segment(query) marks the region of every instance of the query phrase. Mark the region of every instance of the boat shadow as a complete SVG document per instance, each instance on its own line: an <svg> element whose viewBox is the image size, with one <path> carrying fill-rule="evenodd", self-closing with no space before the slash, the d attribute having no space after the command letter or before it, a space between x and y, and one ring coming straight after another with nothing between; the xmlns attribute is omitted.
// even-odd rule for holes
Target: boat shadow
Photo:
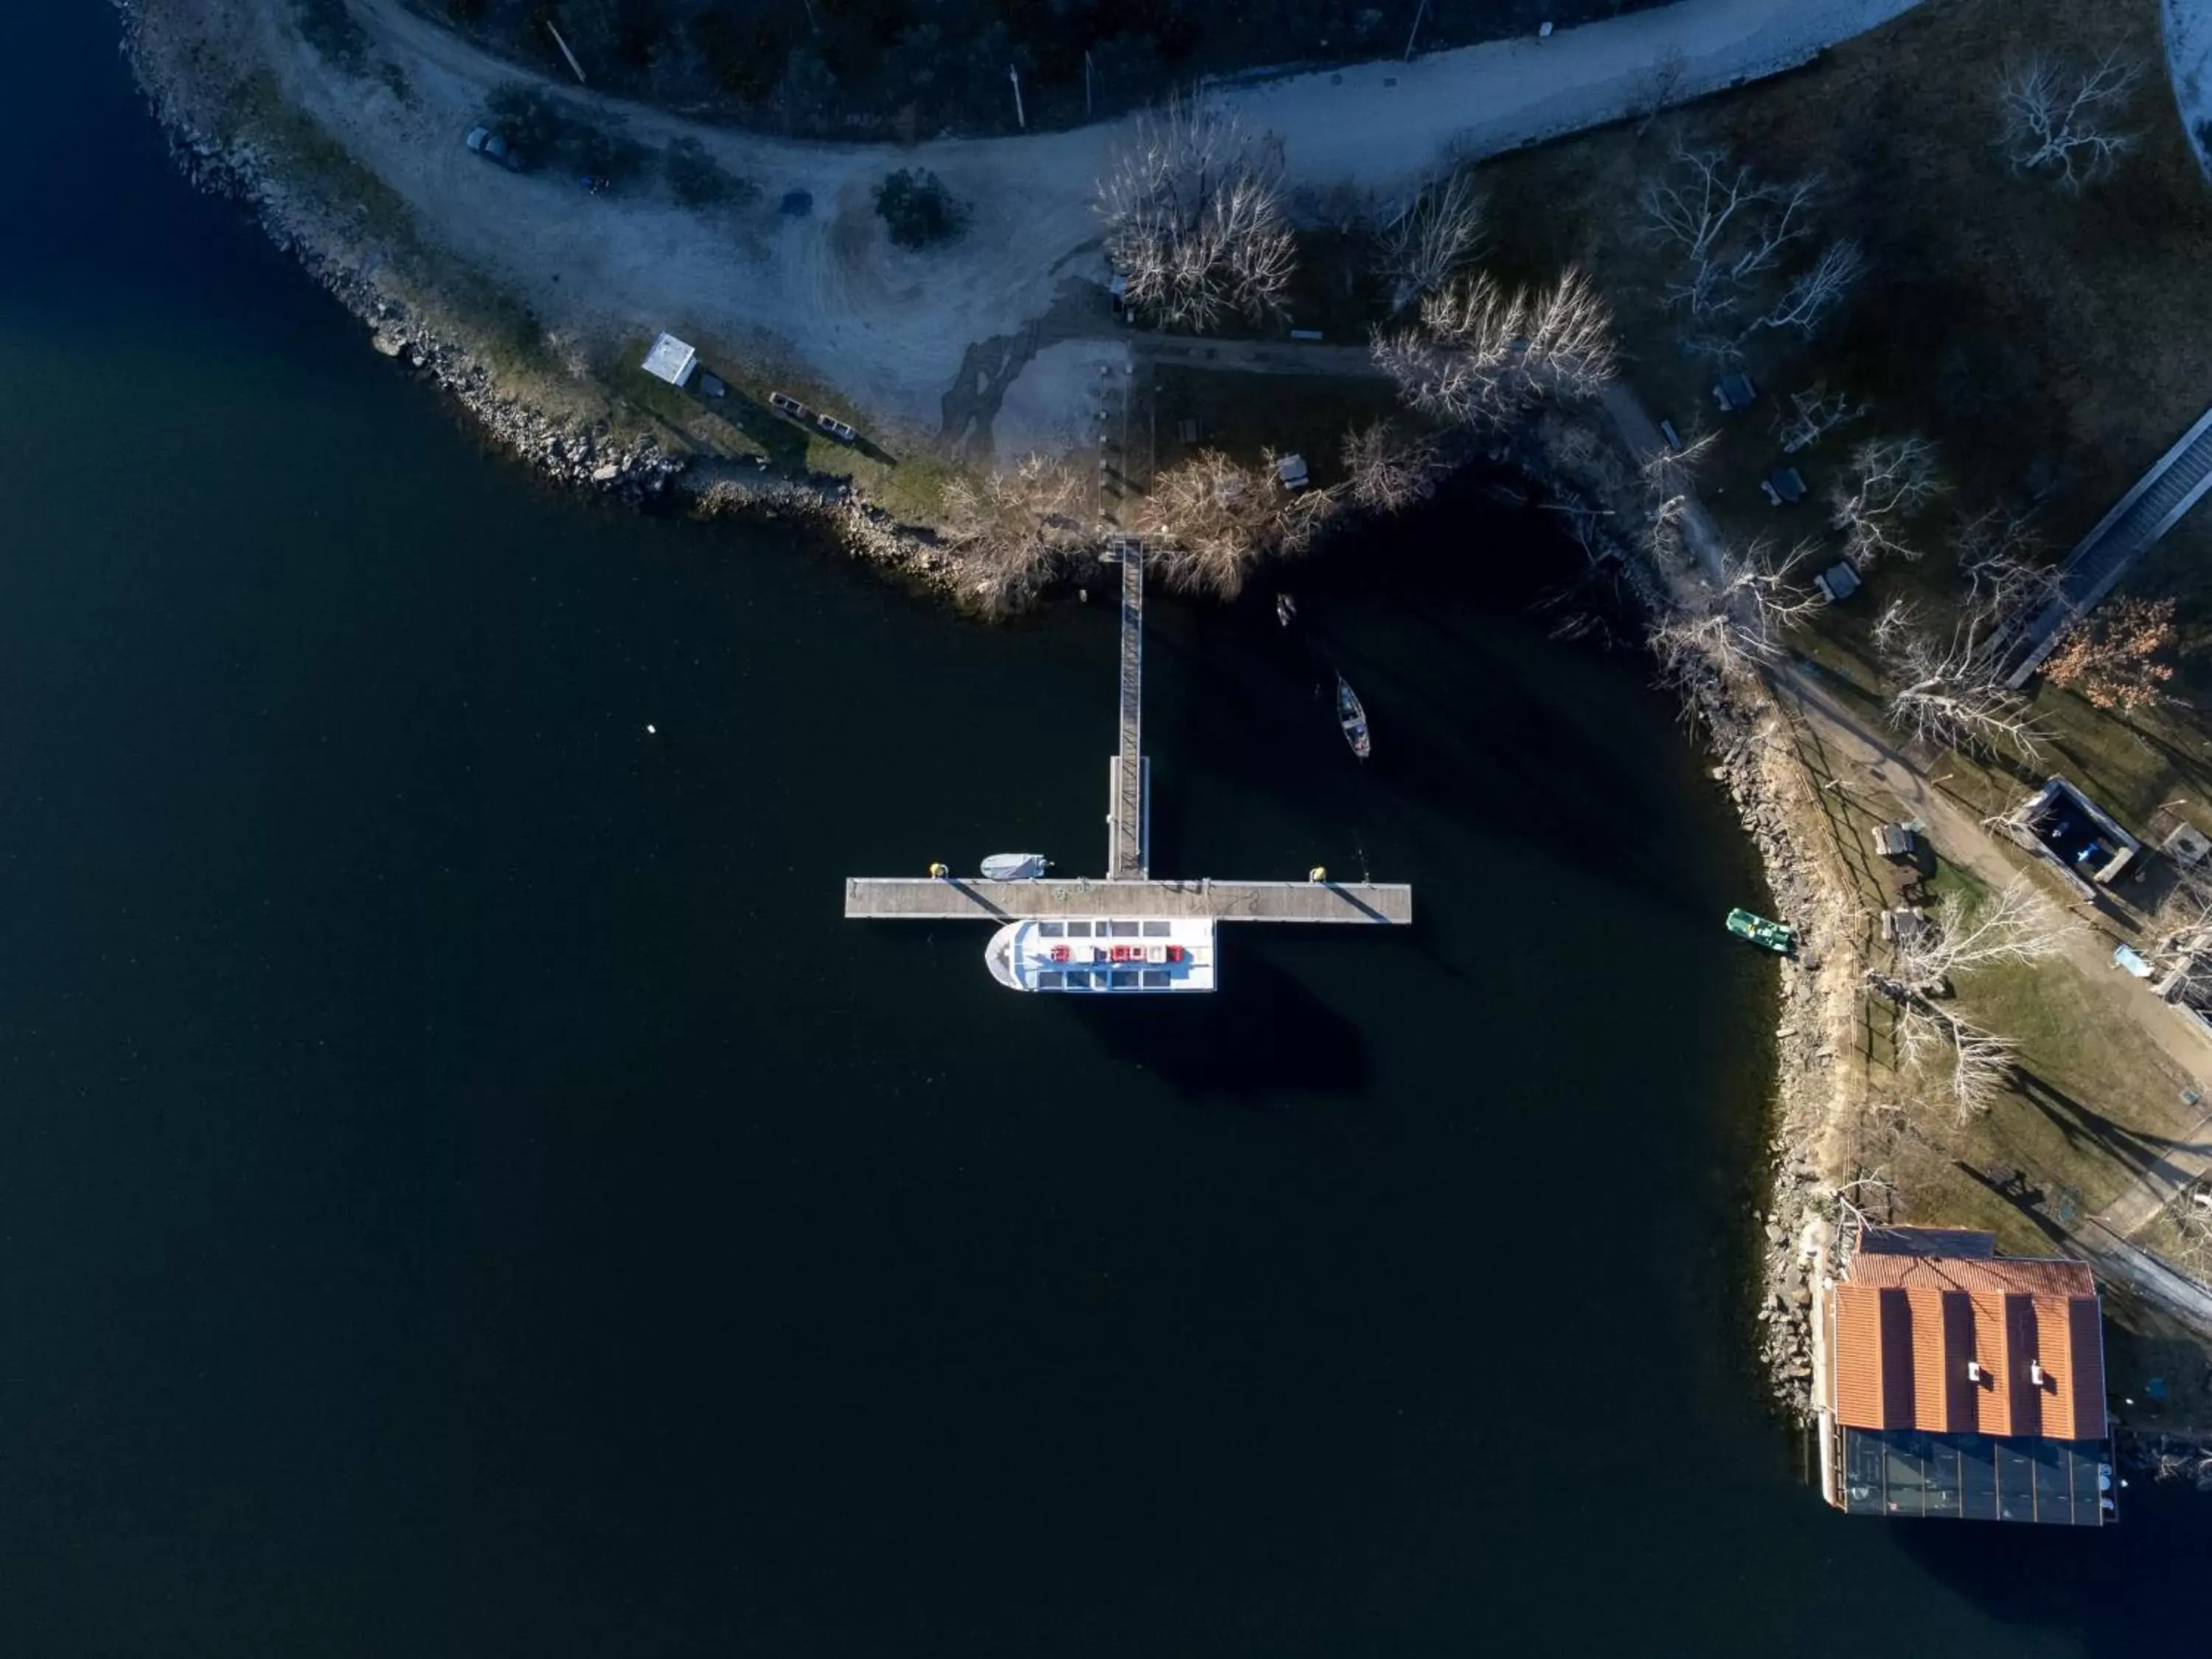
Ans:
<svg viewBox="0 0 2212 1659"><path fill-rule="evenodd" d="M1161 1078L1186 1097L1251 1102L1294 1091L1342 1096L1363 1091L1372 1071L1367 1045L1357 1026L1247 942L1248 932L1233 927L1222 929L1224 955L1221 989L1211 994L1066 999L1075 1018L1103 1049Z"/></svg>

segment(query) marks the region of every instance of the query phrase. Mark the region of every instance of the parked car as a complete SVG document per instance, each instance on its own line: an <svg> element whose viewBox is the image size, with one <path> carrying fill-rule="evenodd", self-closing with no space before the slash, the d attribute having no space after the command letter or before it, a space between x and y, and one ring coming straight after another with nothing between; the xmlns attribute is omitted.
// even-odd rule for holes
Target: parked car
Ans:
<svg viewBox="0 0 2212 1659"><path fill-rule="evenodd" d="M486 126L479 125L471 129L464 139L469 150L498 164L511 172L523 171L523 161L501 135Z"/></svg>

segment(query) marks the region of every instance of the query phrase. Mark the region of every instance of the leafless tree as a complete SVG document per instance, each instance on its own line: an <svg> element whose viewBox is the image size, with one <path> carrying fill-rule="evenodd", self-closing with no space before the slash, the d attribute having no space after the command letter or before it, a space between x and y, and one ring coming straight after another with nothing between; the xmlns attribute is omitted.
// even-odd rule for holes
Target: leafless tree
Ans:
<svg viewBox="0 0 2212 1659"><path fill-rule="evenodd" d="M1939 1057L1948 1060L1942 1086L1960 1121L1986 1110L2011 1085L2015 1045L2010 1039L1981 1027L1946 1005L1956 976L2002 964L2045 961L2062 950L2068 923L2022 878L2018 878L1973 904L1953 891L1925 925L1899 936L1890 966L1868 970L1867 985L1895 1009L1900 1069L1933 1070Z"/></svg>
<svg viewBox="0 0 2212 1659"><path fill-rule="evenodd" d="M1485 200L1469 172L1459 171L1425 185L1399 207L1378 234L1376 270L1393 284L1393 309L1401 309L1445 287L1480 255L1484 241Z"/></svg>
<svg viewBox="0 0 2212 1659"><path fill-rule="evenodd" d="M1907 990L1917 994L1942 997L1954 977L1992 966L2030 964L2051 958L2061 950L2071 923L2022 876L2016 875L2003 886L1972 900L1955 890L1946 895L1926 925L1897 942L1894 973Z"/></svg>
<svg viewBox="0 0 2212 1659"><path fill-rule="evenodd" d="M2061 65L2042 53L2011 61L2001 71L1996 87L2002 115L1999 144L2016 171L2052 178L2065 190L2075 191L2110 172L2119 157L2136 147L2141 134L2119 128L2143 71L2141 61L2117 49L2106 52L2091 66Z"/></svg>
<svg viewBox="0 0 2212 1659"><path fill-rule="evenodd" d="M1677 134L1666 171L1645 182L1639 196L1648 234L1679 251L1679 272L1662 291L1668 303L1682 307L1695 320L1735 310L1747 283L1778 264L1784 249L1810 233L1807 219L1817 180L1785 183L1764 179L1723 149L1692 149Z"/></svg>
<svg viewBox="0 0 2212 1659"><path fill-rule="evenodd" d="M1781 555L1763 538L1741 551L1729 549L1721 553L1721 582L1698 585L1693 598L1681 602L1654 627L1648 641L1658 660L1663 683L1692 688L1712 678L1729 681L1780 659L1787 634L1804 623L1820 605L1816 594L1793 578L1800 568L1818 551L1817 543L1804 541Z"/></svg>
<svg viewBox="0 0 2212 1659"><path fill-rule="evenodd" d="M1476 425L1498 423L1548 398L1566 400L1593 396L1613 376L1617 360L1609 312L1588 281L1571 269L1550 290L1506 292L1486 274L1461 281L1422 301L1418 325L1375 336L1374 360L1397 382L1401 397L1411 405L1437 418Z"/></svg>
<svg viewBox="0 0 2212 1659"><path fill-rule="evenodd" d="M1778 416L1775 424L1785 453L1797 453L1819 441L1823 436L1863 417L1871 408L1865 401L1854 402L1842 392L1829 393L1825 383L1820 382L1790 395L1791 411L1787 416Z"/></svg>
<svg viewBox="0 0 2212 1659"><path fill-rule="evenodd" d="M1652 61L1633 97L1631 106L1643 111L1634 132L1640 138L1655 120L1674 101L1688 68L1688 57L1680 44L1670 44Z"/></svg>
<svg viewBox="0 0 2212 1659"><path fill-rule="evenodd" d="M2197 1007L2212 1000L2212 884L2194 871L2183 869L2154 915L2153 945L2145 953L2162 975L2161 988L2171 999Z"/></svg>
<svg viewBox="0 0 2212 1659"><path fill-rule="evenodd" d="M1844 534L1845 554L1863 567L1889 553L1916 560L1920 552L1902 539L1903 520L1928 505L1945 487L1936 468L1934 445L1917 434L1899 439L1868 440L1854 447L1848 467L1831 490L1832 524Z"/></svg>
<svg viewBox="0 0 2212 1659"><path fill-rule="evenodd" d="M2177 1242L2172 1264L2203 1283L2212 1284L2212 1183L2200 1178L2183 1189L2169 1202L2167 1215ZM2196 1468L2191 1472L2201 1483L2204 1474L2212 1474L2212 1460L2200 1454L2193 1461Z"/></svg>
<svg viewBox="0 0 2212 1659"><path fill-rule="evenodd" d="M1106 252L1127 283L1125 302L1158 324L1202 331L1233 311L1259 320L1279 313L1294 262L1294 240L1281 204L1279 141L1255 135L1237 116L1222 114L1194 100L1180 99L1138 116L1131 137L1115 155L1097 190L1097 210L1106 223Z"/></svg>
<svg viewBox="0 0 2212 1659"><path fill-rule="evenodd" d="M1858 242L1841 239L1827 245L1814 262L1790 281L1773 307L1756 318L1750 329L1792 329L1808 340L1864 273L1867 261Z"/></svg>
<svg viewBox="0 0 2212 1659"><path fill-rule="evenodd" d="M1923 626L1911 605L1896 600L1878 617L1873 637L1893 684L1885 712L1893 725L1909 735L1937 747L1985 754L2008 748L2026 760L2039 757L2043 734L2033 718L2029 699L2007 685L1999 667L1984 648L1991 617L1978 609L1961 612L1947 640Z"/></svg>
<svg viewBox="0 0 2212 1659"><path fill-rule="evenodd" d="M988 614L1006 614L1021 609L1036 598L1068 558L1095 539L1084 505L1085 484L1079 474L1063 462L1033 454L977 482L958 477L946 485L942 495L941 535L963 562L973 599Z"/></svg>
<svg viewBox="0 0 2212 1659"><path fill-rule="evenodd" d="M1966 606L2000 621L2017 611L2044 603L2058 592L2057 571L2044 559L2042 539L2033 527L2033 510L1991 507L1971 517L1960 513L1954 523L1951 543L1958 571L1966 584Z"/></svg>
<svg viewBox="0 0 2212 1659"><path fill-rule="evenodd" d="M1357 505L1376 514L1395 514L1432 495L1437 480L1437 453L1428 440L1405 432L1389 421L1378 421L1346 434L1341 453L1348 494Z"/></svg>
<svg viewBox="0 0 2212 1659"><path fill-rule="evenodd" d="M1341 503L1334 490L1285 491L1276 480L1276 456L1265 453L1258 467L1246 468L1214 450L1204 450L1155 478L1151 492L1139 501L1135 515L1138 530L1155 540L1150 568L1170 588L1230 598L1240 592L1252 568L1267 556L1304 551Z"/></svg>

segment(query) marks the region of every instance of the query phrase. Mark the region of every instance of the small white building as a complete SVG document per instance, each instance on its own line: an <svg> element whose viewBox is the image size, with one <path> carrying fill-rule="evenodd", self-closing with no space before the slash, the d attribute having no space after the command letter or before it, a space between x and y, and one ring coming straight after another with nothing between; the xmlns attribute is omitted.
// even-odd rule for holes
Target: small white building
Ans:
<svg viewBox="0 0 2212 1659"><path fill-rule="evenodd" d="M679 388L685 387L698 368L698 354L694 347L668 333L659 334L641 366L645 372Z"/></svg>

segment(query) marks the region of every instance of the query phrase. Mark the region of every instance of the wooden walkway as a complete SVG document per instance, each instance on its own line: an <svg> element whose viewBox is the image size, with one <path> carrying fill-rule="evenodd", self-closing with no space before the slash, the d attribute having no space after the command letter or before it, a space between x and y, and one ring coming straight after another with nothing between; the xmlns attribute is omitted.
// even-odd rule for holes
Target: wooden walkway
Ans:
<svg viewBox="0 0 2212 1659"><path fill-rule="evenodd" d="M1008 882L957 878L853 878L847 881L844 907L846 919L987 921L1047 918L1209 918L1220 921L1410 925L1413 919L1410 886L1372 883L1048 879Z"/></svg>
<svg viewBox="0 0 2212 1659"><path fill-rule="evenodd" d="M1108 870L1109 879L1143 878L1148 872L1148 828L1147 770L1142 753L1143 620L1145 547L1140 539L1123 537L1117 544L1121 569L1118 739L1112 775Z"/></svg>

